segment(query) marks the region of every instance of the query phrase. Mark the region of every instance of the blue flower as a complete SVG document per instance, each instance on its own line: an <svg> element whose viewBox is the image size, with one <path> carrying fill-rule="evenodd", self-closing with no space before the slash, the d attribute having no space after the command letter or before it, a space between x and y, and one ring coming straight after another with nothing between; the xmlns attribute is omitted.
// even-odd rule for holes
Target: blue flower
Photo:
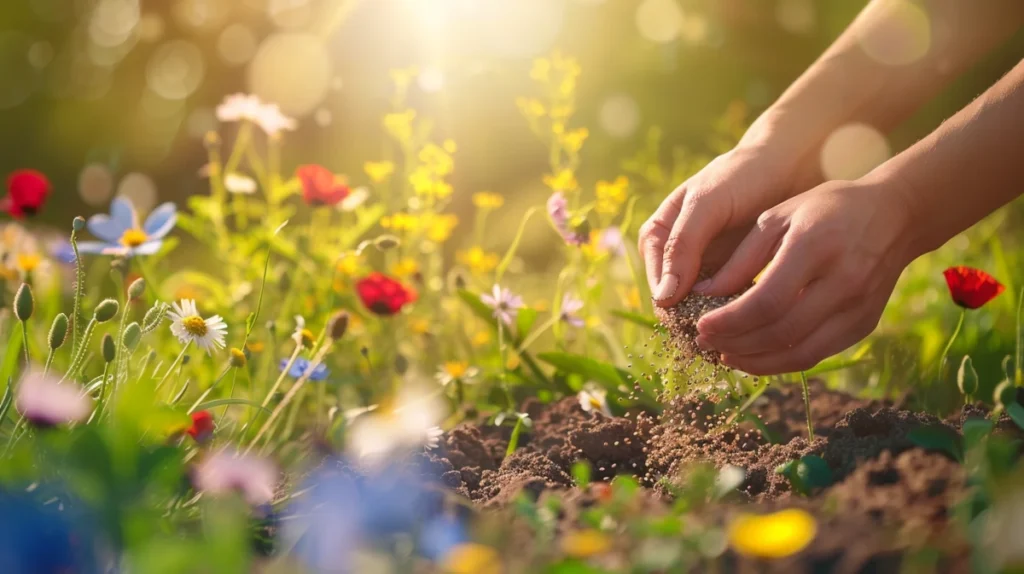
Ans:
<svg viewBox="0 0 1024 574"><path fill-rule="evenodd" d="M38 572L42 573L67 572L94 574L99 572L93 550L97 542L94 538L94 524L88 524L76 509L78 505L64 496L60 498L62 505L52 504L45 505L22 494L13 494L5 490L0 490L0 572Z"/></svg>
<svg viewBox="0 0 1024 574"><path fill-rule="evenodd" d="M162 204L150 213L144 224L140 224L138 214L130 201L123 197L117 197L111 202L110 215L98 214L91 216L87 223L88 230L101 241L79 242L79 250L84 253L133 256L138 255L150 255L156 253L163 244L163 238L174 228L177 216L175 204L169 202Z"/></svg>
<svg viewBox="0 0 1024 574"><path fill-rule="evenodd" d="M297 358L288 371L289 375L294 378L300 378L310 369L311 363L307 359L301 358ZM309 375L309 380L316 382L323 381L331 374L324 363L319 363L312 371ZM284 371L288 364L288 359L282 359L279 364L279 369Z"/></svg>

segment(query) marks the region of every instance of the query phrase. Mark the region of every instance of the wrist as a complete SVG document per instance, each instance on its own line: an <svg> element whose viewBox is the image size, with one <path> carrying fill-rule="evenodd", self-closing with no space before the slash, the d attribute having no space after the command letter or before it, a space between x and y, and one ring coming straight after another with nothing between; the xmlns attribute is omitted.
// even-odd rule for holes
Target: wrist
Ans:
<svg viewBox="0 0 1024 574"><path fill-rule="evenodd" d="M892 215L895 234L893 245L893 255L902 265L906 265L922 255L940 246L944 241L932 246L933 241L929 234L929 219L921 210L919 196L911 182L901 170L885 165L864 176L857 182L873 190L872 200L883 210Z"/></svg>

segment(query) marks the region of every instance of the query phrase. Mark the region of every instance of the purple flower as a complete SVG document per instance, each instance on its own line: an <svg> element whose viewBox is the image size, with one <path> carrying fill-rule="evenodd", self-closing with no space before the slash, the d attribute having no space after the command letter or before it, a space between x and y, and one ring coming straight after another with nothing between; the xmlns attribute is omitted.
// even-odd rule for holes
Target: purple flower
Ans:
<svg viewBox="0 0 1024 574"><path fill-rule="evenodd" d="M218 451L204 458L196 467L192 476L194 485L197 490L214 495L222 495L238 491L250 506L258 507L272 503L275 488L279 478L277 470L271 461L258 457L238 454L227 451Z"/></svg>
<svg viewBox="0 0 1024 574"><path fill-rule="evenodd" d="M587 238L586 234L582 234L570 228L570 219L567 200L562 192L556 192L550 196L547 204L547 208L550 219L555 228L562 236L566 243L577 246L582 245L587 242Z"/></svg>
<svg viewBox="0 0 1024 574"><path fill-rule="evenodd" d="M583 319L577 315L584 305L583 301L570 294L564 294L559 313L559 320L560 320L574 327L583 327L585 323Z"/></svg>
<svg viewBox="0 0 1024 574"><path fill-rule="evenodd" d="M17 409L27 420L40 427L49 427L72 422L81 422L87 419L92 411L92 401L76 383L62 383L57 379L34 370L27 373L17 386L15 405Z"/></svg>
<svg viewBox="0 0 1024 574"><path fill-rule="evenodd" d="M289 375L294 378L300 378L310 370L311 364L307 359L301 358L297 358L288 371ZM310 381L319 382L324 380L331 374L325 364L319 363L310 373L308 377ZM282 359L279 364L279 369L283 371L288 365L288 359Z"/></svg>
<svg viewBox="0 0 1024 574"><path fill-rule="evenodd" d="M615 256L623 256L626 252L626 248L621 230L617 227L609 227L600 232L599 243L600 247Z"/></svg>
<svg viewBox="0 0 1024 574"><path fill-rule="evenodd" d="M524 306L522 297L514 294L508 288L503 288L498 285L494 285L492 294L485 294L481 295L481 301L494 310L493 316L505 324L510 325L517 315L519 310Z"/></svg>

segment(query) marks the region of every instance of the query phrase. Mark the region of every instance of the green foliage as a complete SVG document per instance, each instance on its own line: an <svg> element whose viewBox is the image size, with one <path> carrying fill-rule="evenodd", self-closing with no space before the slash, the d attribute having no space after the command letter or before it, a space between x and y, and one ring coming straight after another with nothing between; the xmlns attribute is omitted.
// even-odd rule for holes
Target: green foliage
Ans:
<svg viewBox="0 0 1024 574"><path fill-rule="evenodd" d="M908 433L908 438L912 443L925 449L942 452L959 461L963 461L963 447L960 435L945 425L918 426Z"/></svg>
<svg viewBox="0 0 1024 574"><path fill-rule="evenodd" d="M834 480L831 468L822 458L816 455L807 455L797 460L793 460L776 467L775 472L786 477L794 491L808 497L814 491L831 486Z"/></svg>

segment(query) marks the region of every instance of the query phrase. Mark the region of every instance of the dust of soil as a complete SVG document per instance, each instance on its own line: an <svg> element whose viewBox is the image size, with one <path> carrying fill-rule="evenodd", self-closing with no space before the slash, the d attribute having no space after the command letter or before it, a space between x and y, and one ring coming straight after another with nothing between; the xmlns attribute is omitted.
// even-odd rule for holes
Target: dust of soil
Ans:
<svg viewBox="0 0 1024 574"><path fill-rule="evenodd" d="M723 306L738 296L712 297L706 296L696 293L691 293L675 306L668 308L655 307L655 316L666 330L668 334L667 344L679 354L680 361L686 365L691 364L698 358L711 365L720 365L720 354L713 350L700 349L695 342L698 333L696 325L699 319L708 312Z"/></svg>

